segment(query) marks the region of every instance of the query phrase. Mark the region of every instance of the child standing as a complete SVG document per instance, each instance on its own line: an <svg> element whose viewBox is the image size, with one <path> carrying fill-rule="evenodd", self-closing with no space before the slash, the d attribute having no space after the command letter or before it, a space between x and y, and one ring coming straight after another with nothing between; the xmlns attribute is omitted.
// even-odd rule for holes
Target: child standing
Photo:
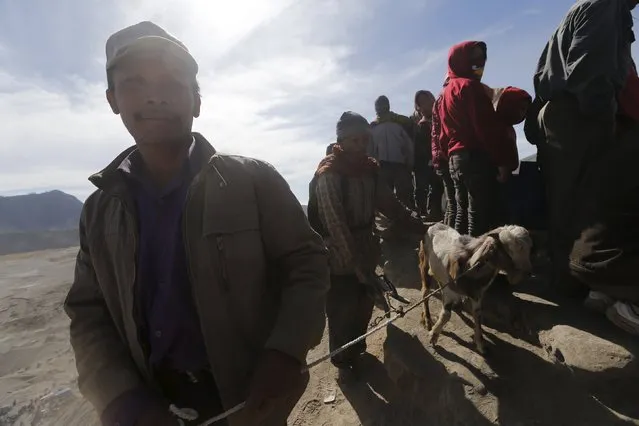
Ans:
<svg viewBox="0 0 639 426"><path fill-rule="evenodd" d="M455 195L457 206L455 229L462 234L477 236L486 232L498 223L498 179L502 180L519 165L514 164L506 146L508 142L503 133L504 128L481 81L487 58L487 45L482 41L467 41L452 47L449 54L449 79L437 107L442 129L442 135L448 142L449 168L455 188Z"/></svg>

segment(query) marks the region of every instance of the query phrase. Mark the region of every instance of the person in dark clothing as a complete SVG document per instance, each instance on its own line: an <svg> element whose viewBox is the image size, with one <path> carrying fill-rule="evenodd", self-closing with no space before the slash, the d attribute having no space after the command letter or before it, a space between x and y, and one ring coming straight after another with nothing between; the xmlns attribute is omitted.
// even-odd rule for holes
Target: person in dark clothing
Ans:
<svg viewBox="0 0 639 426"><path fill-rule="evenodd" d="M320 342L325 324L325 301L329 283L326 246L309 225L303 210L285 180L273 167L259 160L217 153L201 134L192 132L193 119L199 116L201 100L197 80L198 64L183 44L160 27L147 20L116 32L106 42L107 99L114 114L119 115L135 143L89 180L98 188L84 203L79 226L80 242L73 282L63 306L70 319L70 340L75 355L80 391L95 408L103 426L173 426L198 425L245 401L247 407L217 424L235 426L283 426L308 383L308 374L301 374L309 349Z"/></svg>
<svg viewBox="0 0 639 426"><path fill-rule="evenodd" d="M586 179L589 197L581 197L576 208L576 220L581 233L572 248L570 256L570 270L572 275L591 290L586 302L587 307L605 313L612 322L628 332L639 336L639 280L636 273L636 266L639 262L639 175L633 170L639 157L639 121L635 121L635 125L626 132L620 142L620 146L598 160L598 167L592 168Z"/></svg>
<svg viewBox="0 0 639 426"><path fill-rule="evenodd" d="M487 56L486 44L478 41L470 41L461 43L452 47L449 54L449 81L444 89L441 101L438 105L438 113L442 126L442 132L448 142L449 168L455 186L457 206L455 228L459 233L477 236L486 232L496 225L498 201L495 196L498 192L498 180L518 167L508 155L507 142L490 98L481 82Z"/></svg>
<svg viewBox="0 0 639 426"><path fill-rule="evenodd" d="M374 301L369 282L378 264L381 250L379 239L373 232L375 213L379 211L408 230L423 236L427 228L418 218L412 216L412 211L400 203L389 187L385 183L378 163L365 153L371 137L369 123L360 115L349 111L342 114L336 126L337 142L331 154L321 161L313 178L309 206L317 204L318 215L325 233L325 240L329 250L331 282L326 308L329 332L329 345L331 352L365 333L373 312ZM362 342L333 357L331 361L338 369L340 379L347 379L357 368L360 357L366 350L366 341Z"/></svg>
<svg viewBox="0 0 639 426"><path fill-rule="evenodd" d="M434 103L432 111L432 127L431 144L432 162L435 172L442 182L444 192L446 199L446 208L444 215L443 223L454 228L457 212L457 204L455 196L455 187L449 169L448 144L449 140L444 132L443 134L441 121L439 114L440 105L442 101L443 90ZM447 86L449 79L447 75L443 87Z"/></svg>
<svg viewBox="0 0 639 426"><path fill-rule="evenodd" d="M430 92L425 90L420 90L415 94L414 103L415 112L411 115L415 124L414 141L415 146L414 179L415 203L419 213L427 217L429 221L441 221L443 214L441 208L442 204L443 186L440 177L435 173L432 162L431 147L433 105L435 101L434 95Z"/></svg>
<svg viewBox="0 0 639 426"><path fill-rule="evenodd" d="M580 232L573 224L578 189L583 189L584 178L592 167L599 167L599 160L617 145L618 115L622 110L618 101L626 86L632 66L630 46L634 40L631 10L638 4L637 0L582 0L573 5L546 46L538 63L534 78L535 98L525 126L526 136L538 149L538 161L546 183L552 276L557 289L567 294L583 295L583 287L570 277L568 257L572 246ZM599 201L589 198L593 204Z"/></svg>

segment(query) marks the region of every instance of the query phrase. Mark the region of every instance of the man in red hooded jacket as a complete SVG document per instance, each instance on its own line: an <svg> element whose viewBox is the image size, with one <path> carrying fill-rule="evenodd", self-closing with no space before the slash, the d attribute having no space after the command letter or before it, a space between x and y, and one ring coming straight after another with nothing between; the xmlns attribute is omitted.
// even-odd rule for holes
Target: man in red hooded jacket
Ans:
<svg viewBox="0 0 639 426"><path fill-rule="evenodd" d="M498 191L498 177L502 180L519 165L508 155L507 141L503 131L503 126L481 81L487 57L487 48L485 42L475 41L467 41L454 46L450 49L448 65L448 82L437 105L441 126L441 137L447 140L450 171L455 187L457 206L455 229L462 234L480 235L486 232L497 223L498 199L494 198Z"/></svg>

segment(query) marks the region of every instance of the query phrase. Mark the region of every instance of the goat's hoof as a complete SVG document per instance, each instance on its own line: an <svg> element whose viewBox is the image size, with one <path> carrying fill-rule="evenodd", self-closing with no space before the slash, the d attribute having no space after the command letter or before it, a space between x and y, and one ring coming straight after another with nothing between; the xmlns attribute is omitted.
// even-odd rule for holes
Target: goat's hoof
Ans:
<svg viewBox="0 0 639 426"><path fill-rule="evenodd" d="M432 329L433 323L429 321L424 321L423 318L420 322L420 323L426 330L430 332Z"/></svg>
<svg viewBox="0 0 639 426"><path fill-rule="evenodd" d="M478 354L482 355L484 357L488 356L490 354L490 350L482 343L481 345L476 345L476 349Z"/></svg>
<svg viewBox="0 0 639 426"><path fill-rule="evenodd" d="M438 339L439 335L431 332L430 334L429 332L429 343L434 346L437 344Z"/></svg>

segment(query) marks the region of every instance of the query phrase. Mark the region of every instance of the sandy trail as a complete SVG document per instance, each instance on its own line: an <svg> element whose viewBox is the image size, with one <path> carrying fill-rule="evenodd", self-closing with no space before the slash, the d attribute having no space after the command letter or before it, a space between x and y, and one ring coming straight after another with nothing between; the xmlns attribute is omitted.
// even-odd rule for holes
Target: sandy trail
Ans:
<svg viewBox="0 0 639 426"><path fill-rule="evenodd" d="M485 329L492 355L485 359L473 351L472 330L457 314L453 316L437 348L428 345L425 331L419 323L420 310L415 310L392 326L367 340L369 355L364 359L365 373L361 382L341 387L336 386L334 370L328 361L312 369L309 386L289 419L289 424L297 426L414 425L436 426L463 425L545 426L572 425L639 425L639 407L634 396L639 394L638 342L621 335L599 318L585 316L583 322L575 321L572 313L542 298L519 294L514 297L509 290L505 296L492 295L489 309L498 320L495 325L488 319ZM42 426L46 425L97 426L96 416L77 391L74 359L68 341L68 319L61 308L72 279L76 249L64 249L0 257L0 425ZM413 300L420 299L414 245L385 246L389 274L404 295ZM326 333L321 344L309 353L309 360L314 360L328 352ZM440 311L439 301L432 300L434 316ZM516 324L516 330L508 329L505 325ZM523 326L527 332L517 334ZM580 310L575 316L584 317Z"/></svg>

